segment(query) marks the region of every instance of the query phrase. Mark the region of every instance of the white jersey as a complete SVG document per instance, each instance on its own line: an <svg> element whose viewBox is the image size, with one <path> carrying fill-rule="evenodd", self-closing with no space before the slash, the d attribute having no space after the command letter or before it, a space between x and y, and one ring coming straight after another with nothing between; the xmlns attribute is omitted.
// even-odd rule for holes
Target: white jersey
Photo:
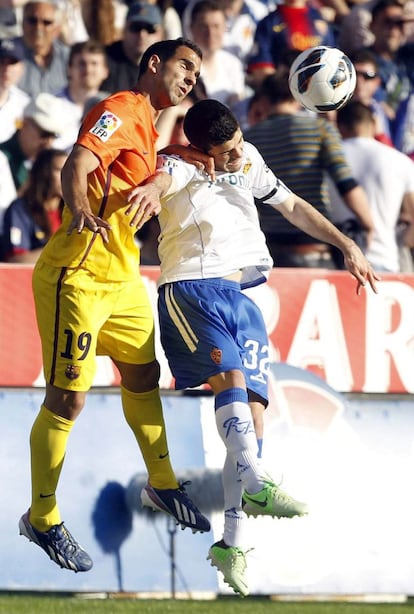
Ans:
<svg viewBox="0 0 414 614"><path fill-rule="evenodd" d="M374 234L369 248L365 251L365 255L375 268L391 272L399 272L399 257L396 236L396 227L404 196L409 193L414 193L414 164L408 156L389 146L381 143L372 138L362 137L354 137L343 140L343 147L346 158L352 170L353 175L366 192L370 209L374 223ZM338 222L351 217L350 211L346 212L340 198L333 191L330 196L334 222Z"/></svg>
<svg viewBox="0 0 414 614"><path fill-rule="evenodd" d="M161 273L158 285L176 281L224 277L242 270L242 288L259 284L266 280L269 271L273 265L260 224L254 198L259 200L258 206L272 206L276 208L292 193L270 170L256 148L251 143L245 143L241 169L236 172L216 172L216 182L212 181L192 165L172 156L158 156L158 172L167 172L173 176L175 192L164 200L159 219L161 231L159 241L159 251Z"/></svg>

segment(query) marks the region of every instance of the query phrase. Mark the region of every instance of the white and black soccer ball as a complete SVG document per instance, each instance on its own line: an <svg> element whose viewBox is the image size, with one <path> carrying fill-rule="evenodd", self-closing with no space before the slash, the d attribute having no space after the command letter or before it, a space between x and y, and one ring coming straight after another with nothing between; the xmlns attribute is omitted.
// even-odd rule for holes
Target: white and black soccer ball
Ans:
<svg viewBox="0 0 414 614"><path fill-rule="evenodd" d="M322 113L338 109L344 106L351 98L356 86L356 74L354 66L348 57L340 50L334 47L318 46L303 51L292 63L289 75L289 84L291 92L295 99L308 109L318 113Z"/></svg>

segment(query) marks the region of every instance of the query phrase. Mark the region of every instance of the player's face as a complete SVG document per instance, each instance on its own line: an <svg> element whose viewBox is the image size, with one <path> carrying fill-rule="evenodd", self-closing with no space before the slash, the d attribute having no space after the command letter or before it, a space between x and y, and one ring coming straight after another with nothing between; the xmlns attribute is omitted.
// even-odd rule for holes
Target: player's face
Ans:
<svg viewBox="0 0 414 614"><path fill-rule="evenodd" d="M214 158L215 168L217 170L225 172L236 172L240 170L242 164L242 160L244 141L242 133L239 128L235 133L232 139L223 143L223 144L214 146L209 149L208 154Z"/></svg>
<svg viewBox="0 0 414 614"><path fill-rule="evenodd" d="M198 55L191 49L185 46L178 48L174 56L164 63L160 73L163 85L158 97L157 106L160 109L179 104L193 88L200 74L201 61Z"/></svg>

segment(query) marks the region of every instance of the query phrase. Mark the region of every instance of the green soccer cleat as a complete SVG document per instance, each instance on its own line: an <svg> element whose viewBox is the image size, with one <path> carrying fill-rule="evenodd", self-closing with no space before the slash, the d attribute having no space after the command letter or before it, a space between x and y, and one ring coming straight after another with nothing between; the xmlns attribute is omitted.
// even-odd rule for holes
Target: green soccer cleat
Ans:
<svg viewBox="0 0 414 614"><path fill-rule="evenodd" d="M211 566L215 566L223 574L225 582L237 593L244 597L250 593L246 582L245 573L247 566L245 554L242 550L237 547L233 547L227 546L223 540L221 540L210 547L207 559L211 561Z"/></svg>
<svg viewBox="0 0 414 614"><path fill-rule="evenodd" d="M295 500L272 481L266 479L263 489L255 494L250 494L244 491L242 497L242 506L244 511L247 515L256 517L262 515L283 518L281 517L291 518L295 516L305 516L308 512L308 508L306 504Z"/></svg>

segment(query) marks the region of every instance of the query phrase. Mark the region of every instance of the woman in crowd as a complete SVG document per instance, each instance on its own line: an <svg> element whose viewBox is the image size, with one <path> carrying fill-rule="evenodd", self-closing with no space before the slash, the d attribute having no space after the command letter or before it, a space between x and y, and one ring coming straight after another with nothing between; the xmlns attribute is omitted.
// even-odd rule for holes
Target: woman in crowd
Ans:
<svg viewBox="0 0 414 614"><path fill-rule="evenodd" d="M4 216L4 232L5 258L7 262L16 263L35 263L43 247L49 238L61 223L61 212L63 205L60 176L61 170L67 157L66 152L56 149L45 149L39 153L32 166L27 183L22 189L21 196L14 200L7 209Z"/></svg>

